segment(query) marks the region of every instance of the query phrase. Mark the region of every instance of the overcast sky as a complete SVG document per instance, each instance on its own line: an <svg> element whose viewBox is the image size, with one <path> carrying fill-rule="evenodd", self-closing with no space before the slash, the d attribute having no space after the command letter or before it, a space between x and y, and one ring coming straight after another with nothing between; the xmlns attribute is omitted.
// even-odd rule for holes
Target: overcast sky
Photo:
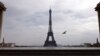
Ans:
<svg viewBox="0 0 100 56"><path fill-rule="evenodd" d="M52 12L53 27L53 31L55 39L57 43L57 44L62 45L71 45L87 43L94 43L96 42L96 38L99 38L98 23L97 13L94 8L96 7L97 3L99 3L99 0L0 0L6 5L4 6L8 9L4 12L3 22L3 26L2 37L4 37L6 42L16 43L18 45L43 45L46 39L48 30L48 24L49 16L48 12L51 6ZM66 34L62 34L66 29L67 33Z"/></svg>

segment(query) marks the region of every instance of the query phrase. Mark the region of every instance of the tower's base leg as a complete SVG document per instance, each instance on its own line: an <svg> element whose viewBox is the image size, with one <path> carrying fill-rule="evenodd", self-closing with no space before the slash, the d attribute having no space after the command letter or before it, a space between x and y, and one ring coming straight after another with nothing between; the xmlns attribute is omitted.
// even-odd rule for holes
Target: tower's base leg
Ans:
<svg viewBox="0 0 100 56"><path fill-rule="evenodd" d="M56 41L45 41L44 47L57 47Z"/></svg>

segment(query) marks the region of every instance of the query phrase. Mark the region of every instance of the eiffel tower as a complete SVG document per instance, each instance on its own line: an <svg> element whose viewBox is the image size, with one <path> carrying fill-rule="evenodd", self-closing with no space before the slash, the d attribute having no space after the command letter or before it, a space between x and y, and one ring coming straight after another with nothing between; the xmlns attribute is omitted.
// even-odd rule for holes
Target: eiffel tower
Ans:
<svg viewBox="0 0 100 56"><path fill-rule="evenodd" d="M55 40L54 37L52 29L52 10L50 8L49 13L49 29L47 34L47 38L45 42L44 47L56 47L57 45ZM50 36L52 40L51 41L49 40Z"/></svg>

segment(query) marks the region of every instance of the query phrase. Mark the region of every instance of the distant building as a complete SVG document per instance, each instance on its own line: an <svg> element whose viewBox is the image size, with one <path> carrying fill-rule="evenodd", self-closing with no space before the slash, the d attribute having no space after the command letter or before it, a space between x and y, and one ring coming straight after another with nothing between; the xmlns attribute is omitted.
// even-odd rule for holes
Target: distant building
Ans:
<svg viewBox="0 0 100 56"><path fill-rule="evenodd" d="M5 43L4 39L3 37L3 41L4 42L0 43L0 47L15 47L15 43Z"/></svg>
<svg viewBox="0 0 100 56"><path fill-rule="evenodd" d="M84 43L84 47L92 47L92 44L90 43Z"/></svg>
<svg viewBox="0 0 100 56"><path fill-rule="evenodd" d="M1 43L0 42L0 47L15 47L15 43L3 43L5 44Z"/></svg>
<svg viewBox="0 0 100 56"><path fill-rule="evenodd" d="M96 43L93 44L93 47L100 47L100 42L99 44L98 37Z"/></svg>

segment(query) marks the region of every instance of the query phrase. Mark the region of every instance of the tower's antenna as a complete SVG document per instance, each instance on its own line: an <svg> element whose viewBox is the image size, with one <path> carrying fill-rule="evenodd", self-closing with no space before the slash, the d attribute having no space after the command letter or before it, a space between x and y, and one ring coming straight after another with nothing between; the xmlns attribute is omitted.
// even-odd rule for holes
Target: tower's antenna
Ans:
<svg viewBox="0 0 100 56"><path fill-rule="evenodd" d="M49 6L52 10L53 5L54 7L55 0L50 0L50 5Z"/></svg>

